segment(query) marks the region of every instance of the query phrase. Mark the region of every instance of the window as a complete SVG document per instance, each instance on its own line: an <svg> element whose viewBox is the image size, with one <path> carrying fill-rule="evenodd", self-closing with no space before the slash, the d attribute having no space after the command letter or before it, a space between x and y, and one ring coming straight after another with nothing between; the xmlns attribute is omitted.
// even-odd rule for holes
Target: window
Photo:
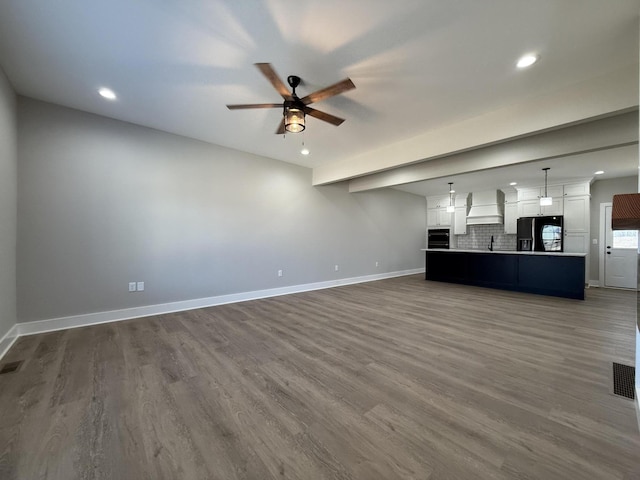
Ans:
<svg viewBox="0 0 640 480"><path fill-rule="evenodd" d="M613 248L626 249L631 249L638 250L638 230L613 230Z"/></svg>

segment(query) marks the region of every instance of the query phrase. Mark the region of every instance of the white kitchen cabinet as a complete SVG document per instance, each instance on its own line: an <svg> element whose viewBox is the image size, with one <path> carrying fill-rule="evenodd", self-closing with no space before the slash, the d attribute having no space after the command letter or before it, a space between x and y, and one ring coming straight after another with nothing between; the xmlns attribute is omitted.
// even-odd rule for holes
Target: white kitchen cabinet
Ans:
<svg viewBox="0 0 640 480"><path fill-rule="evenodd" d="M590 194L590 186L589 182L581 182L583 183L570 184L564 185L564 197L577 196L582 196Z"/></svg>
<svg viewBox="0 0 640 480"><path fill-rule="evenodd" d="M427 226L432 227L445 227L451 225L452 217L451 213L446 212L446 208L449 204L449 195L445 196L427 197Z"/></svg>
<svg viewBox="0 0 640 480"><path fill-rule="evenodd" d="M520 201L535 200L539 200L540 194L540 187L536 187L534 188L519 188L517 191L517 200Z"/></svg>
<svg viewBox="0 0 640 480"><path fill-rule="evenodd" d="M445 196L433 196L427 197L427 208L429 209L442 208L446 208L449 204L449 195Z"/></svg>
<svg viewBox="0 0 640 480"><path fill-rule="evenodd" d="M540 197L544 196L545 192L544 187L534 187L532 188L518 188L517 193L517 197L518 201L529 200L539 200ZM563 185L553 185L547 187L547 195L553 197L560 197L564 196L564 190Z"/></svg>
<svg viewBox="0 0 640 480"><path fill-rule="evenodd" d="M571 233L565 232L565 234L563 246L564 252L571 253L587 253L589 248L589 235L582 233Z"/></svg>
<svg viewBox="0 0 640 480"><path fill-rule="evenodd" d="M522 217L537 216L542 216L563 215L563 205L564 189L562 185L547 186L547 195L552 197L552 205L548 206L539 206L539 199L546 194L544 187L526 188L521 188L517 190L518 206L518 216Z"/></svg>
<svg viewBox="0 0 640 480"><path fill-rule="evenodd" d="M505 202L504 215L504 228L505 234L517 234L518 202Z"/></svg>
<svg viewBox="0 0 640 480"><path fill-rule="evenodd" d="M433 208L427 209L427 226L432 227L438 226L439 227L445 227L451 225L451 213L446 212L446 207L439 208Z"/></svg>
<svg viewBox="0 0 640 480"><path fill-rule="evenodd" d="M588 254L590 246L590 233L570 233L565 230L563 246L564 253L586 253L585 262L585 284L589 283L590 275L589 271L590 261L590 255Z"/></svg>
<svg viewBox="0 0 640 480"><path fill-rule="evenodd" d="M467 206L455 207L454 220L454 227L453 231L454 235L461 235L467 233L467 225L466 221L467 215Z"/></svg>
<svg viewBox="0 0 640 480"><path fill-rule="evenodd" d="M590 198L587 194L582 196L566 197L564 199L564 228L566 232L575 233L589 233L590 229Z"/></svg>
<svg viewBox="0 0 640 480"><path fill-rule="evenodd" d="M588 183L565 185L565 196L563 201L564 213L564 251L570 253L584 253L588 255L585 258L585 282L589 282L589 263L590 241L590 206L589 185Z"/></svg>
<svg viewBox="0 0 640 480"><path fill-rule="evenodd" d="M517 198L517 192L510 189L504 192L504 230L505 234L517 234L518 203Z"/></svg>
<svg viewBox="0 0 640 480"><path fill-rule="evenodd" d="M518 203L518 217L544 216L563 215L563 195L558 195L556 196L552 196L552 205L548 206L540 206L539 202L539 198L526 200L520 200ZM551 191L547 192L551 197Z"/></svg>

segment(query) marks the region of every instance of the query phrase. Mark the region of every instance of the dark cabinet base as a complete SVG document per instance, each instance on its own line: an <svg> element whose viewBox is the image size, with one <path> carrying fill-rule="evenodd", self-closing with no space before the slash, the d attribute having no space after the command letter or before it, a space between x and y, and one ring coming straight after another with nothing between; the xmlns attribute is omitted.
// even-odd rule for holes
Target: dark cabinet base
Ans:
<svg viewBox="0 0 640 480"><path fill-rule="evenodd" d="M426 279L508 290L584 300L585 257L575 256L504 254L457 252L426 251Z"/></svg>

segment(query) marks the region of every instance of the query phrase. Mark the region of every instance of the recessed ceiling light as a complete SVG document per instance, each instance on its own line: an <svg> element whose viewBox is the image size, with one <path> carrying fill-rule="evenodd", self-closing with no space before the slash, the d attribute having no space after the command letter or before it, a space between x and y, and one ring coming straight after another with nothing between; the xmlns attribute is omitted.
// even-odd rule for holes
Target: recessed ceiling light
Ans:
<svg viewBox="0 0 640 480"><path fill-rule="evenodd" d="M110 100L114 100L116 99L116 95L111 89L103 87L98 90L99 95L100 95L104 98Z"/></svg>
<svg viewBox="0 0 640 480"><path fill-rule="evenodd" d="M304 148L299 152L303 155L309 155L310 153L310 151L306 148Z"/></svg>
<svg viewBox="0 0 640 480"><path fill-rule="evenodd" d="M526 54L519 59L517 63L517 67L520 68L526 68L532 65L538 61L539 60L539 56L535 54Z"/></svg>
<svg viewBox="0 0 640 480"><path fill-rule="evenodd" d="M508 185L513 186L517 185L517 182L512 182Z"/></svg>
<svg viewBox="0 0 640 480"><path fill-rule="evenodd" d="M605 173L604 171L600 170L597 171L593 173L596 175L601 175Z"/></svg>

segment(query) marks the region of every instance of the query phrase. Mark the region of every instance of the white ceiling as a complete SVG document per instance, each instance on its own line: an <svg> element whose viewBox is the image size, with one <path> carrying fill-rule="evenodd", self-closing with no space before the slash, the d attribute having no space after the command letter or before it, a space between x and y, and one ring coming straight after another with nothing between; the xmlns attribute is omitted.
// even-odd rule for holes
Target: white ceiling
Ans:
<svg viewBox="0 0 640 480"><path fill-rule="evenodd" d="M637 63L640 0L337 0L143 0L77 1L8 0L0 2L0 64L19 94L310 167L339 161L487 112ZM275 136L280 117L279 109L228 111L225 104L279 102L280 97L254 66L254 62L270 62L283 79L292 74L301 76L304 83L298 90L300 96L350 76L358 88L313 106L346 119L338 128L310 118L304 135ZM513 67L517 57L526 52L537 52L542 58L532 69L518 71ZM95 93L100 86L109 86L119 95L116 102L105 101ZM303 139L312 152L307 158L298 154Z"/></svg>

